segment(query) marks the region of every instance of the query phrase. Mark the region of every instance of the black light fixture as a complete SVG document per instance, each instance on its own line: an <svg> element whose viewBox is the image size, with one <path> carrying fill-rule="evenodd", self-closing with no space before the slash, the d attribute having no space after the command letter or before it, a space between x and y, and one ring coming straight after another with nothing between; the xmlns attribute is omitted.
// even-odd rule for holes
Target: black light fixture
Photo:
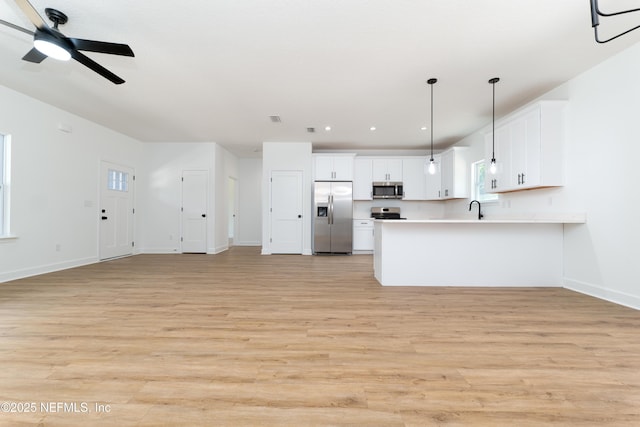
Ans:
<svg viewBox="0 0 640 427"><path fill-rule="evenodd" d="M595 38L596 42L601 43L606 43L624 35L636 29L640 28L640 25L636 26L617 35L612 37L605 40L600 40L598 34L599 16L605 17L609 17L619 15L640 11L640 8L626 10L617 12L609 13L604 13L599 10L598 4L598 0L590 0L591 6L591 14L592 26L594 29Z"/></svg>
<svg viewBox="0 0 640 427"><path fill-rule="evenodd" d="M492 84L493 88L492 116L492 156L489 170L491 174L496 174L497 170L495 155L495 84L501 80L497 77L489 79L488 83Z"/></svg>
<svg viewBox="0 0 640 427"><path fill-rule="evenodd" d="M430 160L429 164L427 168L428 173L433 175L436 171L436 167L433 155L433 85L437 82L437 78L430 78L427 82L430 86L430 117L431 125L430 123L431 141L431 145Z"/></svg>
<svg viewBox="0 0 640 427"><path fill-rule="evenodd" d="M71 52L73 45L59 31L58 26L63 25L68 22L68 17L63 13L55 9L47 8L45 12L54 25L48 28L45 26L36 28L34 35L34 47L40 52L48 57L58 60L67 61L71 59Z"/></svg>

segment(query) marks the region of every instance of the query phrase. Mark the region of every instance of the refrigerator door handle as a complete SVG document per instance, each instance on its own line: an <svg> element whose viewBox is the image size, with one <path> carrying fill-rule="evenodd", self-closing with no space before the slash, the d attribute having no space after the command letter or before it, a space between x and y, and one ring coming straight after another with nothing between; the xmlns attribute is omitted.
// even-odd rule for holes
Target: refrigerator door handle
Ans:
<svg viewBox="0 0 640 427"><path fill-rule="evenodd" d="M328 199L329 209L329 216L328 221L329 224L333 224L333 195L329 195L329 201Z"/></svg>

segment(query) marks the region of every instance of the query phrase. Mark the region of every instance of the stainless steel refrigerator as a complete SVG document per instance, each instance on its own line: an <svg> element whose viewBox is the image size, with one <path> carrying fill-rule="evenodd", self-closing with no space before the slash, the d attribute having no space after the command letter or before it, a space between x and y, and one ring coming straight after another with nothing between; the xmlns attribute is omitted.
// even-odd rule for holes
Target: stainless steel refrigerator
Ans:
<svg viewBox="0 0 640 427"><path fill-rule="evenodd" d="M313 208L314 222L314 233L313 250L315 254L330 253L343 253L348 254L352 253L352 219L353 213L352 182L324 181L315 181L314 186L314 204Z"/></svg>

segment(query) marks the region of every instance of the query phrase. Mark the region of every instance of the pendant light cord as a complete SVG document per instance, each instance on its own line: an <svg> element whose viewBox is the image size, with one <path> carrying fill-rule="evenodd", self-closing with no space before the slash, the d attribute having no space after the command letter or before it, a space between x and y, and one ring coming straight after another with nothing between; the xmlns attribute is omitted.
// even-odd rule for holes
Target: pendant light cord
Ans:
<svg viewBox="0 0 640 427"><path fill-rule="evenodd" d="M499 78L496 77L489 80L489 83L492 84L493 88L492 111L492 157L491 162L495 164L495 83L499 82Z"/></svg>
<svg viewBox="0 0 640 427"><path fill-rule="evenodd" d="M492 154L492 161L495 161L495 82L492 86L493 97L492 102Z"/></svg>
<svg viewBox="0 0 640 427"><path fill-rule="evenodd" d="M431 99L430 104L430 117L431 125L430 123L431 143L431 153L430 162L434 162L433 153L433 86L437 81L438 80L434 78L430 78L427 82L430 86Z"/></svg>

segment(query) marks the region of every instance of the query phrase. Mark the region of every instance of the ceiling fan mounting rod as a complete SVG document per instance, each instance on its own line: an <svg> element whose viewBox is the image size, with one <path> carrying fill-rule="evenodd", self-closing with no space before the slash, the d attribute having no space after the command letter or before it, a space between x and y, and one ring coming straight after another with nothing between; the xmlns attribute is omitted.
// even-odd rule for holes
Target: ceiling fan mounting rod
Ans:
<svg viewBox="0 0 640 427"><path fill-rule="evenodd" d="M58 25L63 25L68 22L68 18L66 14L55 9L51 8L47 8L46 7L45 12L47 16L53 23L53 28L57 30L58 29Z"/></svg>

